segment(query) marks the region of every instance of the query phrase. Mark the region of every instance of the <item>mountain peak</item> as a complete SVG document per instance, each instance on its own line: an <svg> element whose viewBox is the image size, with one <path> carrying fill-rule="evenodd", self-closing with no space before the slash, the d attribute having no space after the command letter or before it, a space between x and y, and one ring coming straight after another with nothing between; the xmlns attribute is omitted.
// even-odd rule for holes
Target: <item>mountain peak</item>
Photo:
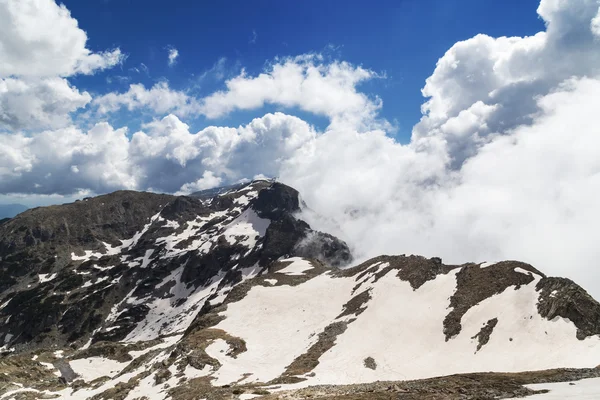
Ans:
<svg viewBox="0 0 600 400"><path fill-rule="evenodd" d="M344 391L340 385L368 384L394 397L400 381L479 371L512 372L572 368L518 377L526 384L542 376L560 379L600 376L594 367L600 358L600 305L571 280L548 277L531 265L515 261L479 264L445 265L441 259L410 255L383 255L353 266L349 247L334 236L313 230L299 215L303 206L298 191L278 182L261 180L183 196L121 191L60 206L32 209L0 225L1 288L0 297L0 331L5 363L16 366L6 373L11 384L63 398L137 398L141 397L187 399L201 394L204 398L229 399L254 392L264 394L283 389L314 394L310 386L330 384L333 391ZM512 382L495 391L503 395L532 392L505 375L494 377ZM383 389L371 382L396 381ZM367 385L353 389L364 395Z"/></svg>

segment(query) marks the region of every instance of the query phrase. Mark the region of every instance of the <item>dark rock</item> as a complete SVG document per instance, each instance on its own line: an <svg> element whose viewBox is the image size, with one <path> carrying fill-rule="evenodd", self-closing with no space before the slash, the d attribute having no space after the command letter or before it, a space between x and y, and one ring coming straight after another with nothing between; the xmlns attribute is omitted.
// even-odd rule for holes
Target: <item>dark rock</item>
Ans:
<svg viewBox="0 0 600 400"><path fill-rule="evenodd" d="M541 316L550 320L559 317L565 318L574 323L577 328L577 338L581 340L591 336L600 334L600 304L594 299L582 288L569 279L561 278L544 278L537 283L536 290L540 292L537 307Z"/></svg>
<svg viewBox="0 0 600 400"><path fill-rule="evenodd" d="M365 367L366 368L374 370L378 369L377 368L377 364L375 360L371 357L368 357L364 359L363 363Z"/></svg>
<svg viewBox="0 0 600 400"><path fill-rule="evenodd" d="M278 220L287 214L291 214L300 211L300 201L298 191L290 187L280 183L274 182L271 186L260 191L258 197L252 201L251 206L261 218L265 218L273 220Z"/></svg>
<svg viewBox="0 0 600 400"><path fill-rule="evenodd" d="M475 336L472 337L472 339L478 339L477 351L479 351L482 347L488 343L491 335L494 329L498 322L498 318L493 318L488 321Z"/></svg>
<svg viewBox="0 0 600 400"><path fill-rule="evenodd" d="M461 323L462 316L472 307L484 300L492 296L500 293L513 285L516 290L522 285L526 285L530 283L534 280L533 274L545 276L529 264L513 261L505 261L483 268L475 264L467 265L461 268L457 275L457 288L450 300L450 306L452 309L443 322L446 341L459 334L462 328ZM526 274L515 271L515 268L520 268L531 273Z"/></svg>

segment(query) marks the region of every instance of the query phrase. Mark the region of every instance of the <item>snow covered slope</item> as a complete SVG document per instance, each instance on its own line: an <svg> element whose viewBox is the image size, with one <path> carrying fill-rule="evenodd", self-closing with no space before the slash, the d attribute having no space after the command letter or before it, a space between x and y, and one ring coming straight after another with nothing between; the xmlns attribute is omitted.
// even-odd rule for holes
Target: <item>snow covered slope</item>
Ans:
<svg viewBox="0 0 600 400"><path fill-rule="evenodd" d="M580 329L573 321L559 315L549 318L540 314L542 303L555 301L554 307L577 308L577 303L563 304L565 300L554 300L560 291L558 287L548 295L543 289L547 278L531 266L515 262L505 262L482 268L478 265L444 266L437 260L412 257L387 257L344 271L327 270L317 263L307 269L309 261L297 258L281 261L257 278L242 300L226 301L226 308L214 311L221 321L209 329L218 329L245 342L246 350L235 357L228 356L229 349L223 340L212 341L205 351L221 365L212 374L217 385L255 382L268 383L302 381L293 387L321 384L348 384L386 380L419 379L449 374L482 371L512 372L567 367L577 368L594 367L600 363L600 338L596 332L578 333ZM474 285L489 285L488 276L503 282L483 298L470 298ZM480 274L481 283L464 277Z"/></svg>
<svg viewBox="0 0 600 400"><path fill-rule="evenodd" d="M381 256L350 268L336 268L351 261L348 246L332 236L311 230L308 225L294 216L301 204L296 190L267 180L256 182L193 197L124 194L87 200L74 205L80 213L76 220L62 209L33 210L0 226L0 250L7 284L0 296L0 335L5 353L0 360L0 399L27 394L31 398L98 399L162 399L327 398L322 389L302 389L319 385L358 385L357 393L373 393L370 383L381 381L393 382L481 372L507 373L565 368L580 368L517 378L511 375L456 377L442 382L448 398L483 398L459 397L465 381L485 380L494 396L535 394L522 384L598 377L600 360L600 305L572 281L548 277L531 265L513 261L490 264L444 265L440 259L415 256ZM394 384L383 390L390 399L406 390ZM505 385L499 389L496 379L504 379ZM423 386L409 386L419 394ZM439 385L436 380L421 385Z"/></svg>

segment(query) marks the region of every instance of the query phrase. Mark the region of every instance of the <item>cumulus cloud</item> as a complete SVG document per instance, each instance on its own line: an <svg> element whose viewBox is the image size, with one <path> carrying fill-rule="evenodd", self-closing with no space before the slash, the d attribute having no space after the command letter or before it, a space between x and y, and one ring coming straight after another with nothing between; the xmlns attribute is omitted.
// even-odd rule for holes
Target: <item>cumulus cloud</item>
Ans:
<svg viewBox="0 0 600 400"><path fill-rule="evenodd" d="M176 193L182 195L187 195L194 192L213 188L217 187L221 184L222 180L220 177L216 177L212 171L204 171L202 177L194 182L184 184L181 189Z"/></svg>
<svg viewBox="0 0 600 400"><path fill-rule="evenodd" d="M168 50L168 65L171 67L175 65L179 56L179 52L176 48L172 47L169 47Z"/></svg>
<svg viewBox="0 0 600 400"><path fill-rule="evenodd" d="M517 259L532 263L547 273L574 278L596 294L600 294L600 273L595 268L599 254L596 222L600 217L600 208L596 200L600 197L600 160L597 156L600 140L596 125L600 94L600 81L595 78L570 79L554 91L537 100L541 110L533 124L523 125L486 144L457 171L447 167L435 153L414 151L411 147L395 143L377 131L349 138L345 132L330 132L317 138L309 151L300 153L282 170L281 179L294 184L303 194L306 201L319 215L307 211L304 216L315 226L338 234L352 244L356 255L362 259L379 254L411 253L442 257L448 262L487 261Z"/></svg>
<svg viewBox="0 0 600 400"><path fill-rule="evenodd" d="M0 0L0 71L0 127L12 130L51 128L68 124L70 120L69 114L90 102L91 98L87 92L82 93L65 79L76 74L91 74L98 70L109 68L121 62L124 57L119 49L95 53L86 47L87 36L67 9L51 0L26 0L20 1Z"/></svg>
<svg viewBox="0 0 600 400"><path fill-rule="evenodd" d="M57 5L53 0L0 0L0 76L34 76L38 77L69 76L79 73L89 74L99 69L104 69L115 65L123 60L123 55L119 49L104 52L94 53L86 47L87 35L78 25L77 20L71 17L69 10L63 5Z"/></svg>
<svg viewBox="0 0 600 400"><path fill-rule="evenodd" d="M354 246L356 254L363 258L382 253L413 253L444 257L449 262L518 259L533 263L547 273L571 277L600 296L600 274L595 267L600 254L596 222L600 216L600 163L597 152L600 147L597 110L600 105L600 51L594 29L599 9L598 1L576 1L542 0L538 10L548 29L531 37L497 38L481 35L455 45L441 58L422 92L428 99L423 107L424 117L414 129L411 144L402 146L377 131L361 134L333 130L318 137L286 164L280 176L300 189L307 201L325 219L307 211L305 216L317 227L336 232Z"/></svg>
<svg viewBox="0 0 600 400"><path fill-rule="evenodd" d="M288 107L297 107L305 111L328 117L333 125L351 127L371 125L375 122L378 111L381 107L381 99L372 98L358 91L357 86L364 81L378 77L374 72L349 63L336 61L324 64L322 57L318 55L306 55L278 60L257 76L249 76L244 71L238 76L226 81L226 89L212 94L202 100L201 112L209 118L217 118L236 110L247 110L260 108L267 104L273 104Z"/></svg>
<svg viewBox="0 0 600 400"><path fill-rule="evenodd" d="M135 188L135 173L129 168L128 153L128 142L125 129L114 129L106 123L101 123L85 133L74 127L45 131L32 136L21 134L0 134L0 192L5 193L61 194L69 195L82 189L101 193L121 188ZM76 171L71 167L76 166Z"/></svg>
<svg viewBox="0 0 600 400"><path fill-rule="evenodd" d="M97 112L101 115L117 111L123 107L130 111L142 109L147 109L159 114L165 114L171 112L179 116L185 116L199 111L200 105L197 99L188 95L184 92L171 89L167 82L162 81L156 84L148 90L143 84L131 84L126 92L120 93L112 92L99 96L94 99L92 104L97 107Z"/></svg>
<svg viewBox="0 0 600 400"><path fill-rule="evenodd" d="M0 79L0 125L12 130L29 129L64 126L70 122L69 114L74 111L87 105L91 100L91 96L86 92L81 93L76 88L72 87L65 78L46 78L32 81L10 78Z"/></svg>
<svg viewBox="0 0 600 400"><path fill-rule="evenodd" d="M169 192L202 190L217 185L224 180L235 181L262 173L275 176L282 163L308 141L317 135L310 125L295 117L277 113L266 115L238 128L208 127L196 133L191 133L188 126L174 115L146 124L142 130L128 137L126 129L115 129L107 123L100 123L87 132L73 127L47 131L31 136L20 134L0 134L0 193L62 194L67 195L83 190L98 193L103 193L123 188Z"/></svg>
<svg viewBox="0 0 600 400"><path fill-rule="evenodd" d="M590 27L592 33L598 37L600 37L600 9L598 13L593 19L592 19Z"/></svg>
<svg viewBox="0 0 600 400"><path fill-rule="evenodd" d="M529 37L507 37L493 38L484 34L456 44L439 60L432 76L428 78L422 94L429 98L422 108L424 116L419 124L413 129L413 143L425 146L437 146L441 142L449 147L454 167L458 168L461 164L497 135L523 124L531 124L538 110L536 98L544 95L571 76L596 76L600 71L600 55L597 38L592 32L599 5L597 0L564 1L560 0L542 0L537 11L545 22L548 30Z"/></svg>
<svg viewBox="0 0 600 400"><path fill-rule="evenodd" d="M203 98L194 97L185 92L171 89L166 82L159 83L147 90L143 84L130 84L129 91L122 93L112 92L96 98L93 102L100 114L106 114L126 107L129 111L145 109L161 114L171 112L181 117L193 114L203 115L210 119L222 117L236 110L257 110L269 104L290 108L296 107L302 110L329 118L331 126L359 129L371 128L376 126L389 127L388 123L377 115L382 103L380 99L370 97L358 90L360 83L378 77L374 72L346 62L334 61L327 64L320 55L311 54L274 60L262 73L251 77L245 72L225 82L226 89L211 94ZM220 59L208 73L222 79L225 59ZM205 79L204 73L199 79Z"/></svg>

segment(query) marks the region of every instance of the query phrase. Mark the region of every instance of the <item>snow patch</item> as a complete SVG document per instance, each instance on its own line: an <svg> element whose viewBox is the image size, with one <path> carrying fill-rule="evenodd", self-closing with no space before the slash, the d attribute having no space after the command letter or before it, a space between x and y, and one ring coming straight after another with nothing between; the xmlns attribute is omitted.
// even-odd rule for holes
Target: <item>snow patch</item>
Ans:
<svg viewBox="0 0 600 400"><path fill-rule="evenodd" d="M299 257L292 257L294 258L284 259L280 262L291 262L288 266L276 272L280 273L293 276L304 275L304 272L314 268L310 261L304 259Z"/></svg>
<svg viewBox="0 0 600 400"><path fill-rule="evenodd" d="M294 287L286 286L275 286L271 287L257 286L253 287L242 301L228 304L227 310L220 314L227 317L214 328L224 330L233 336L242 338L246 343L247 351L240 354L235 358L226 357L220 352L226 348L222 342L216 341L207 348L208 352L222 363L221 368L212 375L216 378L213 385L221 385L238 381L247 373L253 373L242 382L266 382L279 376L292 361L306 351L317 339L319 334L341 312L343 304L347 302L354 283L351 279L335 279L327 273Z"/></svg>
<svg viewBox="0 0 600 400"><path fill-rule="evenodd" d="M572 382L549 383L543 384L538 384L524 385L533 390L550 390L549 393L540 394L527 397L527 399L538 400L562 400L566 399L589 400L596 400L600 398L600 378L593 378Z"/></svg>
<svg viewBox="0 0 600 400"><path fill-rule="evenodd" d="M38 278L40 283L43 283L51 281L56 278L58 274L57 273L53 273L51 274L38 274Z"/></svg>
<svg viewBox="0 0 600 400"><path fill-rule="evenodd" d="M126 362L121 362L101 357L89 357L91 358L86 358L69 361L69 363L74 372L80 376L84 381L88 382L106 375L111 378L125 368L130 363Z"/></svg>
<svg viewBox="0 0 600 400"><path fill-rule="evenodd" d="M260 218L253 209L247 209L244 212L228 225L227 225L223 234L228 242L232 244L238 243L243 245L248 248L254 248L257 242L257 239L264 236L271 221L267 219Z"/></svg>
<svg viewBox="0 0 600 400"><path fill-rule="evenodd" d="M527 275L532 275L532 273L531 272L519 267L517 267L513 269L515 272Z"/></svg>
<svg viewBox="0 0 600 400"><path fill-rule="evenodd" d="M225 273L221 272L213 278L207 286L198 288L189 287L180 279L184 267L179 267L157 285L158 289L171 281L175 281L175 285L170 290L171 297L165 298L155 298L150 301L138 300L129 297L125 304L144 304L149 307L148 315L126 336L125 341L134 342L152 340L160 336L180 333L186 330L211 295L215 294Z"/></svg>
<svg viewBox="0 0 600 400"><path fill-rule="evenodd" d="M163 342L151 347L144 349L146 350L133 351L129 351L129 353L134 359L155 350L168 348L176 344L184 335L174 335L163 338Z"/></svg>

